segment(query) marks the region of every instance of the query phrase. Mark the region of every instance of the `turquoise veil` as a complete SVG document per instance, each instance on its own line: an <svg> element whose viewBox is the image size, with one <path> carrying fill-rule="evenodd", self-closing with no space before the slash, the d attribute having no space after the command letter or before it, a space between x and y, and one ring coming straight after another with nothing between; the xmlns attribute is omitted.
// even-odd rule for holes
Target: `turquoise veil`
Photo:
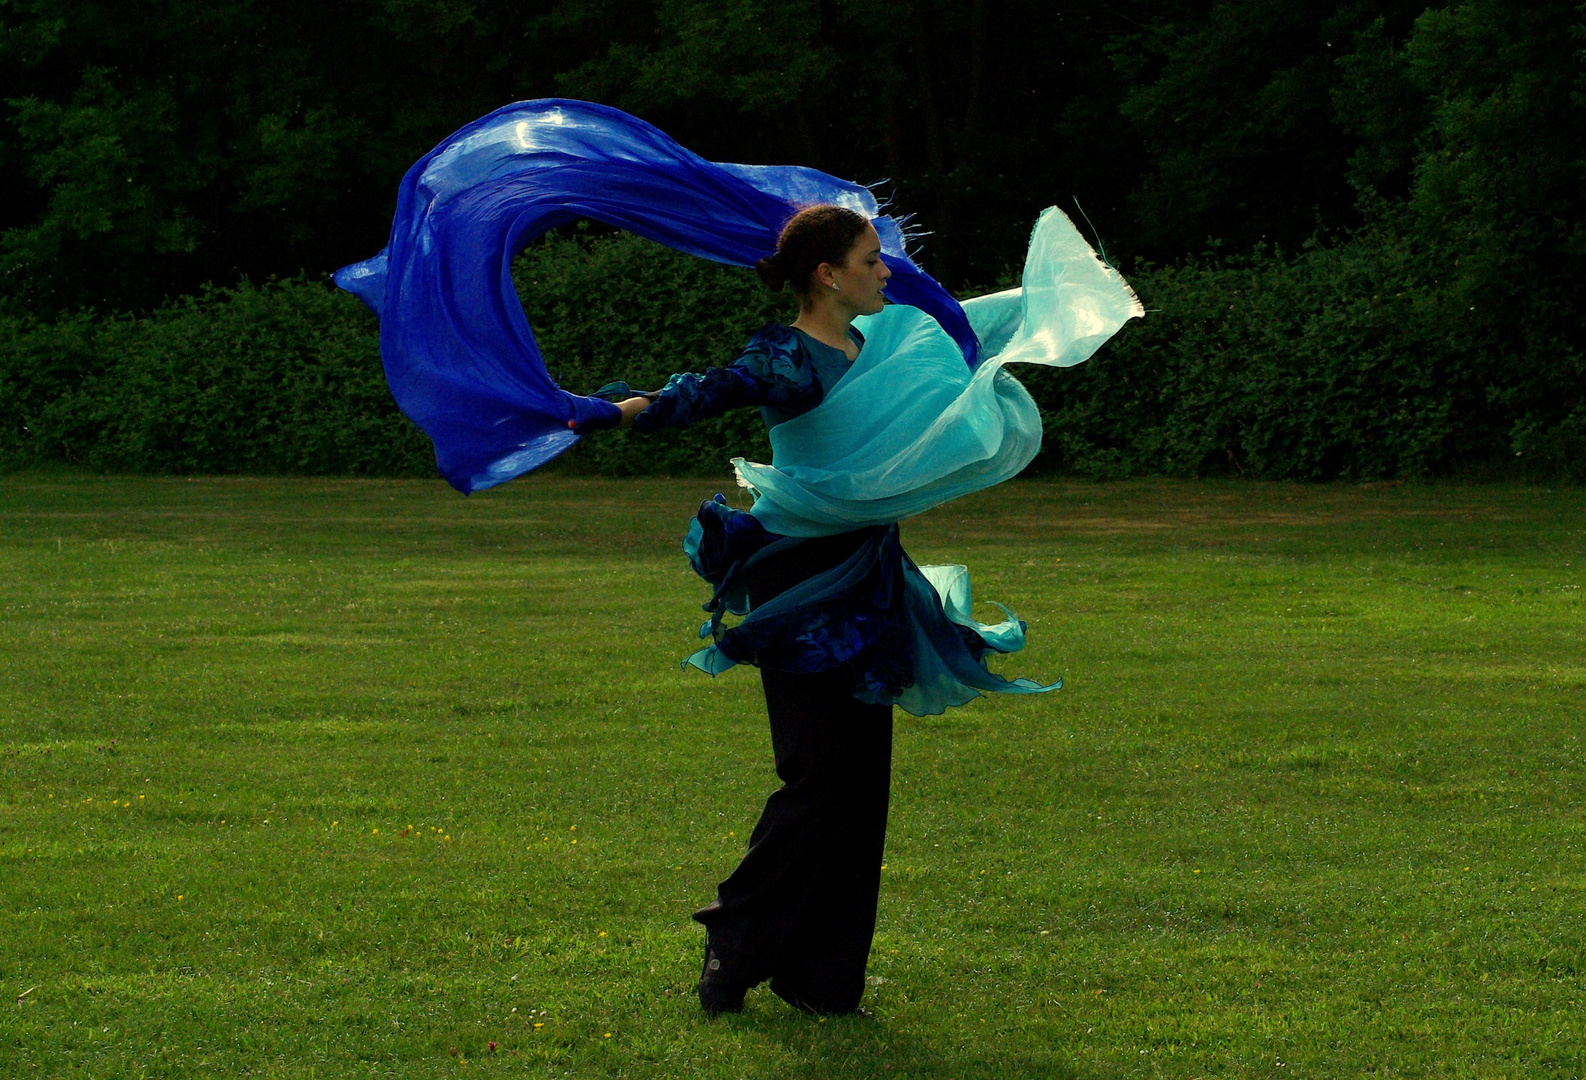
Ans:
<svg viewBox="0 0 1586 1080"><path fill-rule="evenodd" d="M854 321L867 340L858 360L818 408L772 429L773 464L732 461L740 482L755 494L754 514L771 533L814 537L902 520L957 497L1008 480L1029 464L1040 448L1042 428L1036 403L1005 367L1015 362L1067 368L1085 361L1128 320L1143 314L1138 299L1118 273L1099 259L1068 218L1055 207L1045 210L1034 227L1021 287L967 301L961 305L981 344L980 363L971 370L958 346L936 321L910 305L895 305Z"/></svg>

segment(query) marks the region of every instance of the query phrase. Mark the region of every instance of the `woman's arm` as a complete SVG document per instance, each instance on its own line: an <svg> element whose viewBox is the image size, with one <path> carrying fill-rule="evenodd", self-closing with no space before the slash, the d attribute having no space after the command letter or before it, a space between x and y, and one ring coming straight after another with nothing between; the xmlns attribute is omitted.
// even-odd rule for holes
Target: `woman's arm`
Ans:
<svg viewBox="0 0 1586 1080"><path fill-rule="evenodd" d="M787 404L821 397L821 391L809 365L802 360L795 332L775 325L763 328L730 365L708 369L701 373L675 373L660 391L639 395L625 383L612 383L594 395L615 403L622 414L617 426L634 428L645 433L664 427L684 427L740 407Z"/></svg>

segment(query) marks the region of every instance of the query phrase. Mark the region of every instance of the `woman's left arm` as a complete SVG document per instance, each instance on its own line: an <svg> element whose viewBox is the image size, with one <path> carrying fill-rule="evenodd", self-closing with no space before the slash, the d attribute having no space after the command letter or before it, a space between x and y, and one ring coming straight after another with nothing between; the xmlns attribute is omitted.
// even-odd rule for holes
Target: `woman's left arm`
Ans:
<svg viewBox="0 0 1586 1080"><path fill-rule="evenodd" d="M595 396L615 403L622 414L618 425L646 433L665 427L684 427L742 407L772 405L819 398L821 391L809 366L799 360L796 333L783 327L767 326L728 366L707 368L703 373L684 372L672 375L661 391L643 394L634 392L626 383L611 383L597 391Z"/></svg>
<svg viewBox="0 0 1586 1080"><path fill-rule="evenodd" d="M634 396L616 403L622 414L618 427L626 428L633 425L637 417L648 409L652 402L648 396Z"/></svg>
<svg viewBox="0 0 1586 1080"><path fill-rule="evenodd" d="M675 373L660 391L648 393L636 392L625 382L608 384L591 396L615 405L621 415L601 426L632 427L647 433L662 427L686 426L741 406L759 404L755 392L757 387L732 367L717 367L698 373Z"/></svg>

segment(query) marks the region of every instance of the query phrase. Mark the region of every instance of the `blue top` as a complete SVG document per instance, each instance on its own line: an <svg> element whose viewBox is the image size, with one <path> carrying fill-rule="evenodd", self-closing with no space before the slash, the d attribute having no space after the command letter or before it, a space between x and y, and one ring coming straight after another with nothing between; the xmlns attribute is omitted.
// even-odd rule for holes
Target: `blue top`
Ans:
<svg viewBox="0 0 1586 1080"><path fill-rule="evenodd" d="M854 364L843 351L824 343L795 328L772 323L759 330L730 364L700 373L675 373L633 424L641 432L696 423L738 407L758 406L768 429L807 412L818 405ZM612 384L599 392L599 396L616 397L626 389L625 384ZM855 328L848 329L853 341L862 349L865 339Z"/></svg>

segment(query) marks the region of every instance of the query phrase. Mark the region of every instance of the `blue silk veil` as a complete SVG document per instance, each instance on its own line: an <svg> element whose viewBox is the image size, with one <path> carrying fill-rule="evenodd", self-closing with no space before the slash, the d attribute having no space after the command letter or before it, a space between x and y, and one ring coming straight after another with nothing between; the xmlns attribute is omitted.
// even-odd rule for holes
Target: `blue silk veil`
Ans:
<svg viewBox="0 0 1586 1080"><path fill-rule="evenodd" d="M870 217L881 239L893 299L930 314L974 363L977 341L959 304L908 256L899 222L880 214L869 189L807 168L712 163L690 152L652 126L618 110L580 101L548 99L508 105L460 129L410 168L401 182L389 245L373 258L338 270L334 280L381 316L381 350L389 383L400 408L434 441L440 474L464 494L501 483L534 469L571 447L579 438L567 423L609 420L614 406L560 391L547 371L511 280L511 261L524 247L556 226L587 217L713 261L748 267L773 250L782 225L803 205L832 202Z"/></svg>
<svg viewBox="0 0 1586 1080"><path fill-rule="evenodd" d="M819 407L772 429L772 464L732 461L741 483L755 494L754 515L771 534L812 538L895 521L1017 475L1040 449L1041 424L1034 400L1004 368L1013 361L1066 367L1084 361L1141 308L1133 293L1055 207L1042 213L1032 236L1022 287L960 304L909 258L899 222L882 214L867 188L806 168L712 163L686 150L653 127L613 108L552 98L507 106L461 129L416 163L402 180L389 244L384 252L335 274L337 284L361 298L381 319L381 353L398 406L434 441L440 474L464 494L502 483L547 462L578 441L570 425L608 426L616 406L562 391L549 376L510 278L512 257L545 231L580 218L595 219L703 258L746 267L773 250L782 224L802 206L829 202L862 212L876 227L890 271L887 309L855 322L867 339L859 359ZM988 691L1034 692L1055 687L994 676L941 629L949 623L973 630L991 651L1012 652L1023 646L1023 624L1012 616L993 626L972 620L967 572L955 567L920 567L907 583L916 638L916 686L895 701L912 713L934 713ZM745 616L743 626L843 586L820 575ZM714 674L733 663L709 646L688 661Z"/></svg>

